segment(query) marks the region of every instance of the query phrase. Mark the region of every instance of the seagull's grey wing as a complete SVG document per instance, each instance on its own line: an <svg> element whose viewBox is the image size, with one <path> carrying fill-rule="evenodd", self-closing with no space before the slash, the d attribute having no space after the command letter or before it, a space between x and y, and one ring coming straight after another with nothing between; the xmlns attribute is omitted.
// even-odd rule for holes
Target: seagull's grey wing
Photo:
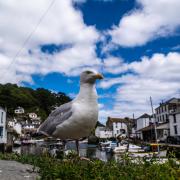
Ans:
<svg viewBox="0 0 180 180"><path fill-rule="evenodd" d="M71 117L72 113L72 102L71 102L64 104L59 107L52 112L47 119L43 122L41 126L39 127L38 132L40 132L46 135L51 136L54 132L55 131L57 126L62 123L70 117Z"/></svg>

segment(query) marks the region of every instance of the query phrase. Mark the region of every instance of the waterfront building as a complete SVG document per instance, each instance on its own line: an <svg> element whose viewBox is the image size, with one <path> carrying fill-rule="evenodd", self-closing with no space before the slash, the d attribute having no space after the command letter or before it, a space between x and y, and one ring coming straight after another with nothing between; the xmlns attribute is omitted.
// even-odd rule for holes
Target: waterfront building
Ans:
<svg viewBox="0 0 180 180"><path fill-rule="evenodd" d="M0 144L5 144L7 141L7 135L6 120L6 110L1 107L0 108Z"/></svg>
<svg viewBox="0 0 180 180"><path fill-rule="evenodd" d="M177 108L177 109L169 114L169 122L170 132L170 136L175 136L173 137L180 136L180 108Z"/></svg>
<svg viewBox="0 0 180 180"><path fill-rule="evenodd" d="M8 127L14 129L12 130L16 130L14 131L19 135L23 134L22 133L22 126L20 122L16 122L18 121L14 118L15 119L9 119L8 122Z"/></svg>
<svg viewBox="0 0 180 180"><path fill-rule="evenodd" d="M129 136L131 133L132 128L133 124L133 120L128 118L114 118L108 117L106 124L107 127L111 130L112 130L112 133L113 137L117 137L121 135L124 135Z"/></svg>
<svg viewBox="0 0 180 180"><path fill-rule="evenodd" d="M144 113L144 114L137 118L136 121L136 134L137 138L142 139L140 140L148 141L153 140L155 139L154 128L154 118L152 117L153 116L146 113Z"/></svg>
<svg viewBox="0 0 180 180"><path fill-rule="evenodd" d="M112 130L107 127L103 126L97 126L95 131L95 135L99 138L106 139L110 138L114 135L113 134Z"/></svg>
<svg viewBox="0 0 180 180"><path fill-rule="evenodd" d="M36 132L39 127L41 123L40 119L36 118L38 119L27 120L24 122L22 122L22 132L25 134L30 134Z"/></svg>
<svg viewBox="0 0 180 180"><path fill-rule="evenodd" d="M169 114L175 111L177 111L175 110L179 107L177 106L180 106L180 99L178 98L172 98L164 102L160 103L160 105L155 109L156 115L156 119L158 123L165 123L169 122Z"/></svg>
<svg viewBox="0 0 180 180"><path fill-rule="evenodd" d="M180 106L180 99L178 98L172 98L164 102L160 103L160 104L155 110L156 114L157 130L157 136L158 140L165 142L166 142L167 138L167 137L171 136L175 136L175 134L173 134L178 131L178 128L177 123L173 123L175 122L174 119L178 118L178 110ZM177 131L176 130L177 127Z"/></svg>

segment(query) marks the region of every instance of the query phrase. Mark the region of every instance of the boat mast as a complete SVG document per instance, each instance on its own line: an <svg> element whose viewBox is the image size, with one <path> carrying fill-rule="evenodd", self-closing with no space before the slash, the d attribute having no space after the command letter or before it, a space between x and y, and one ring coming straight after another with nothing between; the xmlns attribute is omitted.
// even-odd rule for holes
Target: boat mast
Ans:
<svg viewBox="0 0 180 180"><path fill-rule="evenodd" d="M154 123L155 137L156 141L158 150L158 155L160 151L157 137L157 129L156 122L156 118L153 107L152 98L150 95L150 99L152 114L154 119Z"/></svg>

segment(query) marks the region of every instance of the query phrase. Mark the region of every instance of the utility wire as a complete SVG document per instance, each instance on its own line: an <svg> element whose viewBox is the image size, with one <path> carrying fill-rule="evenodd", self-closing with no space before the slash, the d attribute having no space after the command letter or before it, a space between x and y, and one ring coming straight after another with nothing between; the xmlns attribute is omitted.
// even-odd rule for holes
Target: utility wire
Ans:
<svg viewBox="0 0 180 180"><path fill-rule="evenodd" d="M17 58L21 53L25 46L29 41L34 33L35 32L42 21L47 14L50 9L56 0L52 0L49 5L48 7L41 16L38 22L31 32L29 34L27 37L24 41L21 47L17 52L13 58L12 59L12 60L8 66L5 70L5 72L3 73L1 78L3 78L6 74L7 73L9 68L14 64L17 59Z"/></svg>

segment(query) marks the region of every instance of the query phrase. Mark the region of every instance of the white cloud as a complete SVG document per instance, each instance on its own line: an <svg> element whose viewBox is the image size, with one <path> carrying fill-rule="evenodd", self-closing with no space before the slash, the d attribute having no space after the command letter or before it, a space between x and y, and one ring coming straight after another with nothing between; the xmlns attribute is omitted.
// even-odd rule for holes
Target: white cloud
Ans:
<svg viewBox="0 0 180 180"><path fill-rule="evenodd" d="M155 105L156 105L163 100L170 98L177 95L180 89L180 53L173 52L166 55L162 54L154 54L151 58L143 57L140 61L136 61L129 64L125 64L127 74L116 78L109 78L108 80L101 82L99 86L103 88L109 88L113 85L118 85L117 91L114 95L114 102L115 100L114 107L110 110L105 112L112 116L128 116L126 115L132 116L132 114L139 115L145 112L151 112L149 101L149 97L152 96L154 100ZM129 70L134 73L128 73ZM120 71L122 67L119 67Z"/></svg>
<svg viewBox="0 0 180 180"><path fill-rule="evenodd" d="M99 103L98 105L99 109L103 109L104 108L104 104Z"/></svg>
<svg viewBox="0 0 180 180"><path fill-rule="evenodd" d="M68 96L73 99L78 95L75 93L69 93Z"/></svg>
<svg viewBox="0 0 180 180"><path fill-rule="evenodd" d="M0 82L3 83L8 82L19 83L23 81L27 81L32 83L31 74L40 74L45 75L52 72L64 73L70 75L76 75L80 72L80 67L89 66L97 66L101 61L96 57L95 46L96 41L99 39L99 34L94 27L85 25L81 12L74 9L73 5L71 0L67 0L55 1L44 18L42 20L38 27L34 32L31 38L11 66L9 67L15 55L19 50L30 33L34 30L40 19L52 1L48 0L31 1L25 0L20 1L14 0L0 1L1 10L0 14L0 75L1 73ZM40 51L40 45L44 44L54 44L58 45L65 44L70 44L71 46L63 50L52 55L44 54ZM30 49L32 53L28 53Z"/></svg>
<svg viewBox="0 0 180 180"><path fill-rule="evenodd" d="M125 64L123 59L119 57L118 58L116 57L111 56L107 57L107 58L103 60L104 64L104 71L108 73L115 74L120 73L126 71L128 67L127 64Z"/></svg>
<svg viewBox="0 0 180 180"><path fill-rule="evenodd" d="M171 48L172 50L176 50L176 51L180 50L180 44L178 45L177 45Z"/></svg>
<svg viewBox="0 0 180 180"><path fill-rule="evenodd" d="M159 37L164 37L170 35L176 31L176 30L180 25L180 15L179 17L180 1L178 0L157 0L159 1L154 0L150 1L151 0L137 0L137 2L141 7L142 8L135 9L130 12L123 17L120 21L119 25L118 26L114 26L112 30L109 31L109 33L112 37L112 43L114 43L122 46L129 47L140 46L145 44L149 41L150 41Z"/></svg>
<svg viewBox="0 0 180 180"><path fill-rule="evenodd" d="M87 1L85 0L73 0L73 2L78 3L85 3Z"/></svg>

